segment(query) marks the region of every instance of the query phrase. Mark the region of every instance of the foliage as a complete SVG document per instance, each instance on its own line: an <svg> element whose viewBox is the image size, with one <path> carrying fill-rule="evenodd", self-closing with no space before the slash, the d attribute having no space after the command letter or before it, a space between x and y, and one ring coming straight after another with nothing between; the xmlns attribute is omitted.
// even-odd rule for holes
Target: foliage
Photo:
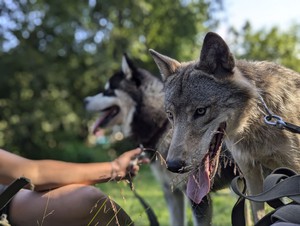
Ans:
<svg viewBox="0 0 300 226"><path fill-rule="evenodd" d="M248 21L243 28L239 31L233 28L232 27L231 32L233 42L230 46L237 46L234 50L240 58L254 60L266 60L273 61L300 72L299 57L300 59L300 49L299 45L300 41L299 25L295 24L292 25L285 31L280 30L278 27L272 27L269 29L264 28L257 31L254 31L250 23Z"/></svg>
<svg viewBox="0 0 300 226"><path fill-rule="evenodd" d="M34 158L53 157L59 158L65 156L64 152L69 143L84 143L88 134L87 126L89 118L83 107L83 99L88 95L94 94L102 87L109 76L119 67L122 53L126 51L132 56L139 58L141 65L153 71L158 72L148 53L148 48L153 48L175 57L191 59L190 55L198 38L206 31L216 25L217 21L214 17L214 12L220 10L221 5L220 0L210 1L200 0L192 1L174 0L158 1L139 1L123 0L100 1L92 0L88 1L28 0L0 0L1 11L0 16L0 59L0 146L28 157Z"/></svg>
<svg viewBox="0 0 300 226"><path fill-rule="evenodd" d="M132 143L115 143L113 148L105 146L91 147L87 144L89 117L82 106L84 97L94 94L101 89L109 76L119 67L122 53L126 52L139 59L138 64L158 74L156 67L148 53L148 49L152 48L180 60L197 59L204 34L209 30L214 30L218 23L215 13L222 9L222 0L166 0L162 1L130 0L117 1L91 0L87 1L71 0L62 1L54 0L0 0L0 146L4 148L31 158L53 158L73 161L88 162L100 160L110 160L118 154L112 149L127 150ZM295 25L285 32L275 27L269 30L254 31L249 23L241 31L231 29L232 41L229 47L236 46L234 50L240 58L260 60L273 60L299 71L299 25ZM166 221L167 211L159 211L166 207L161 193L150 193L146 190L151 186L152 191L162 192L151 179L144 185L144 175L142 183L136 184L138 189L145 192L142 196L147 196L161 215L161 221ZM228 199L219 201L217 194L215 212L231 211L227 205ZM103 184L103 188L120 195L119 187ZM230 225L222 218L214 219L216 225ZM108 150L109 157L102 157L103 149ZM141 216L141 207L134 214ZM124 197L119 197L121 206ZM127 203L131 200L127 194ZM226 220L230 213L226 212Z"/></svg>

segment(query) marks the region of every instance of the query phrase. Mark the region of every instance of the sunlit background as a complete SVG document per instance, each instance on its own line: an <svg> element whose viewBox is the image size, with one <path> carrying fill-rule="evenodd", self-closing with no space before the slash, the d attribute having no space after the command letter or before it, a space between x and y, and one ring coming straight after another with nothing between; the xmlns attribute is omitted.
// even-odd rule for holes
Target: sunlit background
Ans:
<svg viewBox="0 0 300 226"><path fill-rule="evenodd" d="M300 32L300 19L299 15L300 1L296 0L180 0L103 0L99 1L93 0L86 1L72 0L0 0L0 147L33 159L49 158L80 162L104 161L113 159L122 152L138 145L124 136L117 125L109 130L99 130L96 135L91 134L91 126L96 116L85 111L83 101L85 97L101 92L107 79L120 67L122 55L126 51L136 64L159 76L159 72L148 52L149 47L181 61L197 59L205 33L209 31L218 32L226 41L237 58L243 58L251 60L270 60L281 64L300 72L299 54ZM144 166L135 181L135 186L142 196L152 205L162 226L168 225L168 213L160 186L154 179L150 169ZM149 225L144 211L126 184L115 184L105 183L100 187L122 206L136 222L138 226ZM231 209L236 198L227 189L213 194L214 211L213 226L229 226ZM191 212L188 212L188 225L192 225Z"/></svg>
<svg viewBox="0 0 300 226"><path fill-rule="evenodd" d="M256 60L271 60L285 65L300 72L299 55L299 22L298 11L300 2L296 0L282 1L278 0L250 1L228 0L166 0L163 4L159 1L138 1L124 0L100 1L92 0L88 1L0 0L0 74L0 146L17 153L33 158L53 158L80 161L93 161L96 156L93 148L97 145L97 150L115 149L121 152L131 145L130 141L115 148L115 144L122 141L124 137L116 127L111 131L105 131L97 136L91 135L89 128L95 116L85 112L83 105L84 97L100 92L109 76L120 67L122 53L126 52L141 66L159 76L157 69L147 50L151 48L183 61L197 58L206 31L215 31L224 37L237 57Z"/></svg>

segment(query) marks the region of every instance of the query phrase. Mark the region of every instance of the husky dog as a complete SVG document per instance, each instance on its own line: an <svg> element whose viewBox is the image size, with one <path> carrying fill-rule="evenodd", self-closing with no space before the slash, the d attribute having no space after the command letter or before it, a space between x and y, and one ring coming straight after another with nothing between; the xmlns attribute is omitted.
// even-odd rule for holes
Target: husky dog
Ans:
<svg viewBox="0 0 300 226"><path fill-rule="evenodd" d="M93 126L94 133L100 128L108 128L118 124L122 126L122 130L126 137L132 136L137 143L142 145L147 148L153 148L159 152L158 160L151 163L151 168L157 180L161 184L168 207L170 215L170 225L175 226L182 226L186 224L185 215L185 198L184 194L186 187L186 175L180 175L169 172L159 157L166 158L171 140L171 136L170 125L163 108L164 99L163 84L161 80L146 70L136 67L125 53L122 59L122 69L111 77L105 86L104 92L96 95L85 98L86 110L94 112L100 112L100 116ZM211 206L209 196L205 196L202 203L198 204L191 201L195 225L210 225L211 221ZM216 176L213 189L217 190L229 185L230 181L234 178L234 165L224 165L220 175ZM229 152L224 151L224 158L230 158Z"/></svg>
<svg viewBox="0 0 300 226"><path fill-rule="evenodd" d="M183 63L151 50L150 51L163 77L165 86L165 110L173 128L173 135L166 161L167 166L172 172L183 173L198 171L199 175L197 181L207 194L210 180L214 177L218 163L218 156L223 139L246 180L249 194L256 194L262 191L263 169L272 170L281 166L288 167L300 173L300 136L290 132L273 127L264 123L264 118L268 110L294 124L300 125L300 74L271 62L250 62L243 60L235 60L226 43L219 35L210 32L205 36L199 60ZM255 203L253 207L255 222L263 212L263 205Z"/></svg>

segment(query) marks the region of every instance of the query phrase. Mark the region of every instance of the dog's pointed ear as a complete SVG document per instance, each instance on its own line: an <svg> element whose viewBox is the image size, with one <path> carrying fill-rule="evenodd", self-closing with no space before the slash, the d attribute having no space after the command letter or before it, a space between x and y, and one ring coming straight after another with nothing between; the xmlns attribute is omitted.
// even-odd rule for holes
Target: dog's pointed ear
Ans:
<svg viewBox="0 0 300 226"><path fill-rule="evenodd" d="M196 64L195 68L206 72L210 74L214 74L215 76L220 78L226 76L231 75L235 66L235 62L233 56L224 40L217 34L212 32L210 32L205 36L199 62Z"/></svg>
<svg viewBox="0 0 300 226"><path fill-rule="evenodd" d="M177 61L176 60L161 54L152 49L149 50L149 51L153 58L156 64L159 69L163 79L164 80L169 76L174 73L175 73L177 69L181 64Z"/></svg>
<svg viewBox="0 0 300 226"><path fill-rule="evenodd" d="M122 71L125 75L126 79L130 80L131 78L132 80L133 73L136 69L136 68L131 60L126 53L124 53L122 59Z"/></svg>

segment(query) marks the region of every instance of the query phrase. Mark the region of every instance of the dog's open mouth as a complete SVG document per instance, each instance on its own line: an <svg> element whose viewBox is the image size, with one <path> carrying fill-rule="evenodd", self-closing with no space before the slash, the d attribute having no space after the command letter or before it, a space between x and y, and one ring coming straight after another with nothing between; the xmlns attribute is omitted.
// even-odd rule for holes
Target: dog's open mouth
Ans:
<svg viewBox="0 0 300 226"><path fill-rule="evenodd" d="M110 107L105 109L101 111L100 117L99 117L93 125L92 130L93 134L96 134L99 129L104 127L119 113L120 109L118 106L112 106Z"/></svg>
<svg viewBox="0 0 300 226"><path fill-rule="evenodd" d="M203 159L196 171L191 174L188 179L187 190L187 194L190 199L194 202L198 204L200 203L204 196L206 196L210 190L211 185L211 181L214 177L217 171L222 144L223 139L226 126L226 123L221 123L210 144L209 150Z"/></svg>

